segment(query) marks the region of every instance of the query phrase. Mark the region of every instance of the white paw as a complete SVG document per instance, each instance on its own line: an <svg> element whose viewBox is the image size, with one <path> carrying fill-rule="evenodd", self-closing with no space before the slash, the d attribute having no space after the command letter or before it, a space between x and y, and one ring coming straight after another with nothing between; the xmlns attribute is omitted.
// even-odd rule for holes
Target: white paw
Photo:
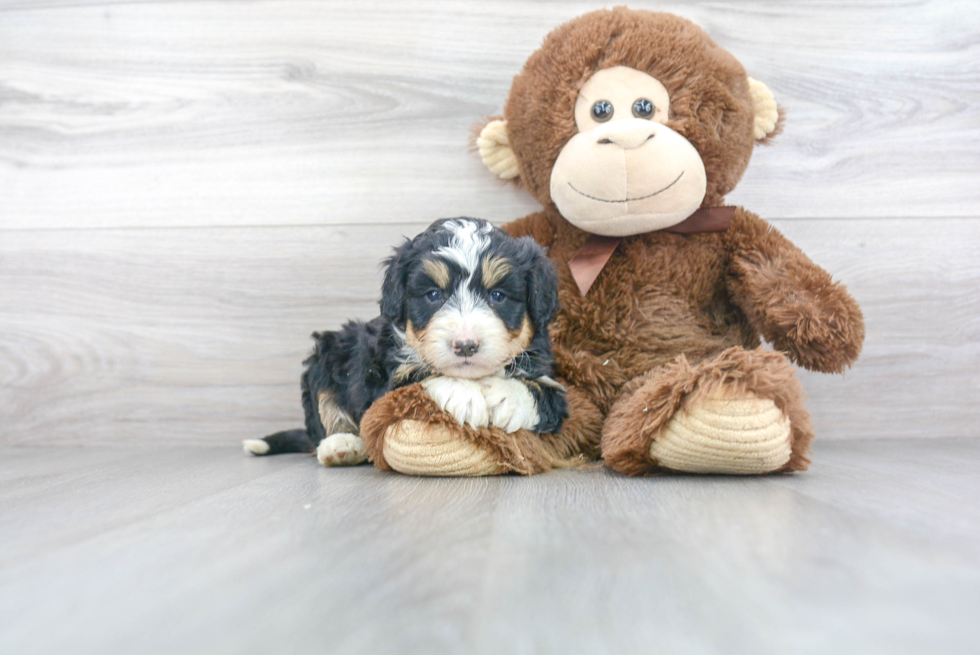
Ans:
<svg viewBox="0 0 980 655"><path fill-rule="evenodd" d="M434 400L439 407L451 415L461 424L467 424L476 428L486 427L489 422L488 408L479 383L472 380L447 377L435 377L424 381L423 386L428 395Z"/></svg>
<svg viewBox="0 0 980 655"><path fill-rule="evenodd" d="M480 380L484 397L486 401L490 416L489 424L498 427L508 433L514 432L521 428L533 430L540 420L535 399L525 385L518 380L506 378L491 377Z"/></svg>
<svg viewBox="0 0 980 655"><path fill-rule="evenodd" d="M263 440L255 439L249 439L242 442L245 452L257 455L265 455L270 449L269 444Z"/></svg>
<svg viewBox="0 0 980 655"><path fill-rule="evenodd" d="M349 433L337 433L324 438L317 447L316 455L318 460L325 466L356 465L363 463L367 458L363 441L359 436Z"/></svg>

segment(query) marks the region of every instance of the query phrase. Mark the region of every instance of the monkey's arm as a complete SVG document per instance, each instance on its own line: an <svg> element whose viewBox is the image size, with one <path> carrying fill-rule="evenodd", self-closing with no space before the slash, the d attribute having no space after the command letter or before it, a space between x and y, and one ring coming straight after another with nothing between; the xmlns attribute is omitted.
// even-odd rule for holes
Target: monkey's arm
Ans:
<svg viewBox="0 0 980 655"><path fill-rule="evenodd" d="M529 215L523 218L512 221L500 227L513 237L531 236L537 243L543 247L547 248L551 246L554 239L554 230L545 212L541 211Z"/></svg>
<svg viewBox="0 0 980 655"><path fill-rule="evenodd" d="M829 274L811 261L785 237L756 215L739 208L725 237L731 255L726 282L735 303L740 307L750 323L774 348L788 353L795 362L808 369L824 372L841 372L856 360L861 350L865 332L862 311L841 283L834 282Z"/></svg>

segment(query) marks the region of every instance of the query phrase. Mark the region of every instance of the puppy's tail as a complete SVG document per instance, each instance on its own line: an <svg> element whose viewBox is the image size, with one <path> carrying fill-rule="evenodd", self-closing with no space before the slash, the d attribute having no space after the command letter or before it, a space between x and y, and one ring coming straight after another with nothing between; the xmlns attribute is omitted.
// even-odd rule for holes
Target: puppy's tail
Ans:
<svg viewBox="0 0 980 655"><path fill-rule="evenodd" d="M242 441L245 452L260 456L287 453L314 453L317 447L304 429L295 429L275 433L267 436L262 439L250 439Z"/></svg>

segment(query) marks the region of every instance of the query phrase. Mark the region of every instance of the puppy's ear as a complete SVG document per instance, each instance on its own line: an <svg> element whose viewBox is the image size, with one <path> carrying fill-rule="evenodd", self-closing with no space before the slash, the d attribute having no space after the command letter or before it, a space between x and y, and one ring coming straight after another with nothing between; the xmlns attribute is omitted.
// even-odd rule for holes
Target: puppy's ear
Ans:
<svg viewBox="0 0 980 655"><path fill-rule="evenodd" d="M385 270L382 288L382 296L379 303L382 316L398 326L404 327L406 319L405 314L407 277L413 244L411 240L406 239L404 243L396 249L393 255L385 260L384 265Z"/></svg>
<svg viewBox="0 0 980 655"><path fill-rule="evenodd" d="M554 266L543 248L530 237L525 236L519 239L523 250L522 254L530 264L527 270L525 281L527 292L527 304L528 312L533 323L539 330L551 322L559 309L557 277Z"/></svg>

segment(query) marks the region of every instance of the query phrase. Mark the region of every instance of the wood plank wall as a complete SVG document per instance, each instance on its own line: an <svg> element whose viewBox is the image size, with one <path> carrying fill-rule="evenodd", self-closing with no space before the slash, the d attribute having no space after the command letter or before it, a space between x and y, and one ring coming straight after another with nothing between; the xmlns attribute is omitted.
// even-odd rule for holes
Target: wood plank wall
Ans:
<svg viewBox="0 0 980 655"><path fill-rule="evenodd" d="M467 214L505 222L537 208L525 192L494 182L467 148L472 122L501 110L512 77L551 27L602 4L593 2L442 1L118 1L0 0L0 443L70 445L155 439L198 444L228 442L299 424L298 379L312 329L336 328L345 318L373 316L379 283L378 262L396 241L439 217ZM869 330L863 357L844 377L802 373L820 439L976 436L980 349L980 5L972 0L752 2L633 3L635 7L667 9L695 19L772 89L787 113L786 130L770 147L759 148L741 185L729 198L767 218L847 286L864 306Z"/></svg>

